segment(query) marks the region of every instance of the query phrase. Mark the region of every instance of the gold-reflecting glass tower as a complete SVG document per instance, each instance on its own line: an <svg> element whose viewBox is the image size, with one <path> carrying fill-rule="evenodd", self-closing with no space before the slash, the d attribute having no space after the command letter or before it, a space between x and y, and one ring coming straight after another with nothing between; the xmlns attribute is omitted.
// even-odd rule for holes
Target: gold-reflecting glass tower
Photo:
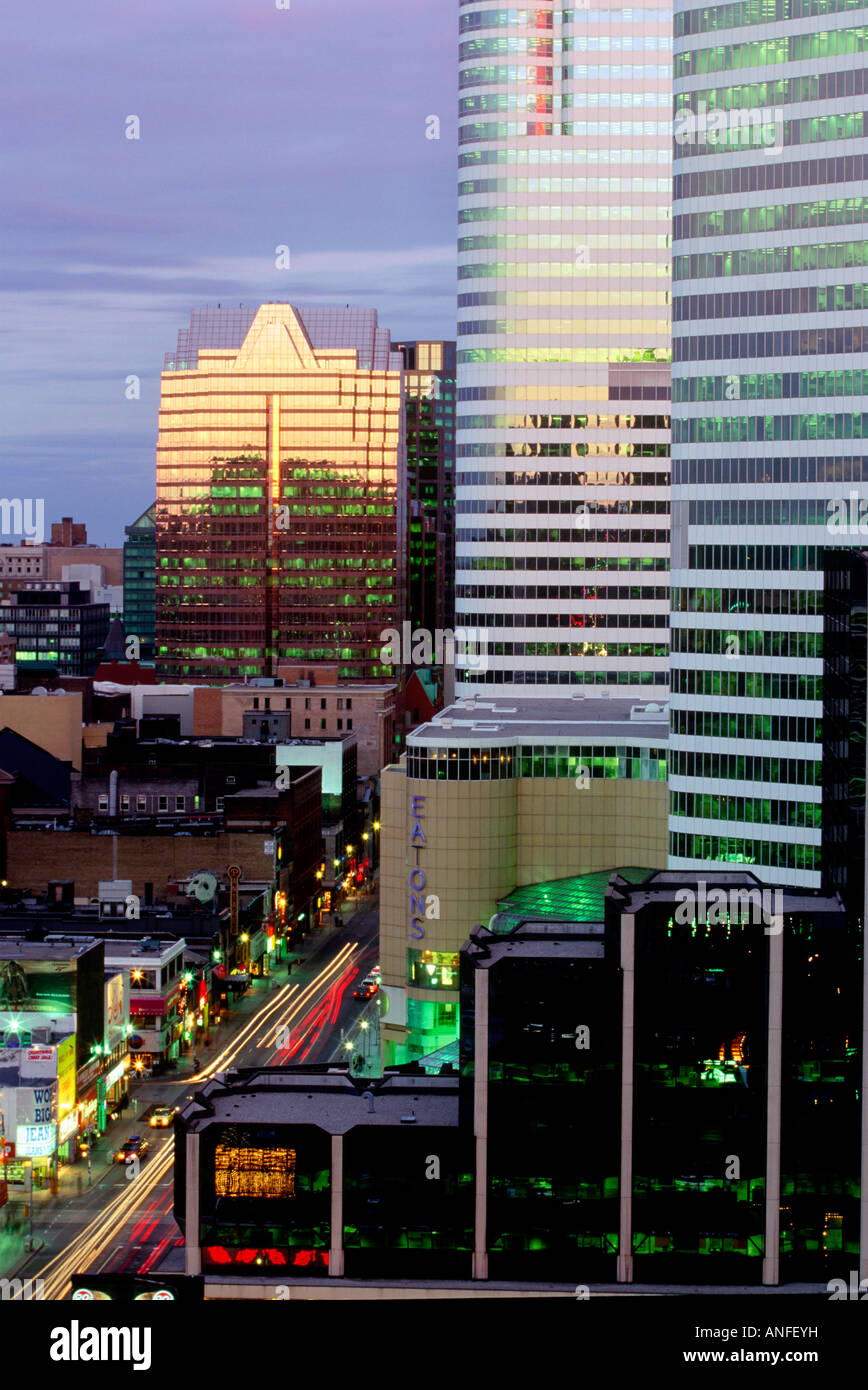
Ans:
<svg viewBox="0 0 868 1390"><path fill-rule="evenodd" d="M340 677L368 680L392 673L380 663L381 630L401 624L405 600L406 467L402 359L372 309L301 309L282 302L251 309L195 311L163 373L157 449L156 572L156 662L161 676L186 680L276 676L278 661L338 663Z"/></svg>

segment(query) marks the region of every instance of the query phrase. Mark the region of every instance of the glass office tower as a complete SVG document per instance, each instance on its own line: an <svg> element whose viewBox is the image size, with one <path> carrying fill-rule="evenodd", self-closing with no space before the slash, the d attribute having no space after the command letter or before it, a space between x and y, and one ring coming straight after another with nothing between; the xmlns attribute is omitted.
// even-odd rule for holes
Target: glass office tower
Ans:
<svg viewBox="0 0 868 1390"><path fill-rule="evenodd" d="M276 676L278 662L337 662L340 677L366 680L391 673L381 662L382 630L401 626L405 590L406 472L402 360L372 309L297 308L277 303L250 309L196 311L164 367L157 453L157 670L166 678L202 679Z"/></svg>
<svg viewBox="0 0 868 1390"><path fill-rule="evenodd" d="M153 661L155 628L155 577L156 555L155 526L156 508L155 502L133 523L125 527L125 538L123 550L123 586L124 624L127 635L139 637L141 659L146 662Z"/></svg>
<svg viewBox="0 0 868 1390"><path fill-rule="evenodd" d="M478 632L487 645L487 670L457 669L455 691L506 694L531 687L616 687L618 695L650 694L667 685L671 164L671 4L566 6L551 0L517 8L463 0L459 7L459 254L456 521L456 623Z"/></svg>
<svg viewBox="0 0 868 1390"><path fill-rule="evenodd" d="M865 107L868 14L861 0L750 0L698 8L678 0L675 17L674 79L672 676L670 866L744 863L765 881L812 888L821 885L821 712L823 551L828 545L853 544L865 495L868 366L863 311L868 302Z"/></svg>
<svg viewBox="0 0 868 1390"><path fill-rule="evenodd" d="M422 628L432 632L454 628L454 470L455 448L455 343L440 341L416 341L392 345L403 355L406 415L408 503L408 547L407 616L413 629Z"/></svg>

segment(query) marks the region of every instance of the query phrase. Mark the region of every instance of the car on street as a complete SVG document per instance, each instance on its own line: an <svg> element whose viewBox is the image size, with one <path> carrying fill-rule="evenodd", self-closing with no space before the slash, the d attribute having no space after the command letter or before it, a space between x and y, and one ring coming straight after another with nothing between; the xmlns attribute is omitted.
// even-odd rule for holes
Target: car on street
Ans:
<svg viewBox="0 0 868 1390"><path fill-rule="evenodd" d="M143 1159L149 1151L149 1142L140 1135L133 1135L126 1140L115 1153L115 1162L125 1162L129 1159L134 1158Z"/></svg>
<svg viewBox="0 0 868 1390"><path fill-rule="evenodd" d="M353 991L353 998L360 1000L368 1000L374 996L378 991L379 986L374 981L363 981L361 985Z"/></svg>
<svg viewBox="0 0 868 1390"><path fill-rule="evenodd" d="M175 1107L169 1106L158 1106L154 1108L149 1121L151 1127L168 1127L172 1122L175 1112Z"/></svg>

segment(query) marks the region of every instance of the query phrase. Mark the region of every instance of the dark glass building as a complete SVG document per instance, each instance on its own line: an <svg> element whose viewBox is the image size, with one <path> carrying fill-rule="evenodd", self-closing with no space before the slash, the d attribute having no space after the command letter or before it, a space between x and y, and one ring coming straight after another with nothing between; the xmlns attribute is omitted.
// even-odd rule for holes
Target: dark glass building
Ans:
<svg viewBox="0 0 868 1390"><path fill-rule="evenodd" d="M823 785L822 862L825 891L840 893L850 913L864 922L866 773L866 660L868 656L868 552L828 548L824 554L823 633Z"/></svg>
<svg viewBox="0 0 868 1390"><path fill-rule="evenodd" d="M454 629L455 577L454 492L455 432L455 342L415 342L392 345L403 355L405 371L408 507L408 562L407 615L414 627L430 631Z"/></svg>
<svg viewBox="0 0 868 1390"><path fill-rule="evenodd" d="M463 1126L477 1135L477 1191L484 1195L485 1225L476 1232L475 1277L571 1282L615 1280L619 1217L620 997L617 939L611 932L607 940L601 923L532 923L502 912L494 921L494 933L477 927L462 955L461 1036Z"/></svg>
<svg viewBox="0 0 868 1390"><path fill-rule="evenodd" d="M551 905L524 910L514 894L486 926L475 926L461 953L460 1073L457 1082L445 1051L362 1084L326 1068L270 1068L212 1081L178 1116L188 1168L176 1177L176 1214L185 1231L188 1273L266 1284L278 1275L421 1282L481 1289L504 1281L521 1288L634 1285L637 1289L752 1288L808 1283L820 1290L858 1267L865 1278L868 1232L860 1229L863 962L860 932L835 898L768 889L752 873L718 873L705 880L624 870L602 886L592 874L582 895L570 879L573 910L547 886ZM274 1168L285 1204L292 1165L306 1177L298 1206L278 1208L274 1194L239 1192L226 1207L217 1148L232 1125L262 1157L236 1159L239 1172ZM330 1191L327 1238L324 1187Z"/></svg>
<svg viewBox="0 0 868 1390"><path fill-rule="evenodd" d="M473 1223L472 1141L459 1130L457 1079L392 1073L367 1087L323 1065L249 1070L210 1081L182 1110L176 1122L175 1216L185 1235L187 1272L236 1281L298 1277L470 1278Z"/></svg>
<svg viewBox="0 0 868 1390"><path fill-rule="evenodd" d="M73 581L21 580L13 583L11 597L0 603L0 626L4 626L16 641L15 658L21 672L56 673L62 676L88 676L93 674L99 662L110 624L110 604L92 602L90 594Z"/></svg>
<svg viewBox="0 0 868 1390"><path fill-rule="evenodd" d="M156 501L133 523L125 528L123 555L124 624L127 635L138 637L140 644L140 661L152 662L154 655L155 618L156 531L155 527Z"/></svg>

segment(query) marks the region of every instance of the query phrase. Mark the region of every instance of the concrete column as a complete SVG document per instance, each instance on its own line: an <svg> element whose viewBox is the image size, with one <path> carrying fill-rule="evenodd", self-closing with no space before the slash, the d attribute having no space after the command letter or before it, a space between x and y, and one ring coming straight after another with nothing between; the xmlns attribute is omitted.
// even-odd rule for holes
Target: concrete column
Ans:
<svg viewBox="0 0 868 1390"><path fill-rule="evenodd" d="M617 1282L632 1283L633 1277L632 1232L633 1131L634 1086L634 1001L635 979L635 915L629 914L621 917L622 1016L621 1065L621 1125L619 1203L619 1238L617 1262Z"/></svg>
<svg viewBox="0 0 868 1390"><path fill-rule="evenodd" d="M773 934L769 935L769 970L767 1114L766 1178L764 1251L762 1280L764 1285L775 1285L779 1284L781 1120L783 975L783 917L772 917Z"/></svg>
<svg viewBox="0 0 868 1390"><path fill-rule="evenodd" d="M198 1276L202 1271L200 1240L200 1136L198 1132L188 1131L185 1137L185 1152L186 1166L185 1189L186 1205L185 1220L186 1224L185 1239L185 1272L187 1276Z"/></svg>
<svg viewBox="0 0 868 1390"><path fill-rule="evenodd" d="M474 978L475 992L474 1071L474 1127L476 1158L475 1215L475 1242L472 1269L473 1279L488 1279L487 1224L487 1153L488 1131L489 1025L489 975L486 969L476 969Z"/></svg>
<svg viewBox="0 0 868 1390"><path fill-rule="evenodd" d="M343 1135L337 1134L331 1136L331 1185L329 1272L329 1277L342 1277L344 1272L343 1225Z"/></svg>

